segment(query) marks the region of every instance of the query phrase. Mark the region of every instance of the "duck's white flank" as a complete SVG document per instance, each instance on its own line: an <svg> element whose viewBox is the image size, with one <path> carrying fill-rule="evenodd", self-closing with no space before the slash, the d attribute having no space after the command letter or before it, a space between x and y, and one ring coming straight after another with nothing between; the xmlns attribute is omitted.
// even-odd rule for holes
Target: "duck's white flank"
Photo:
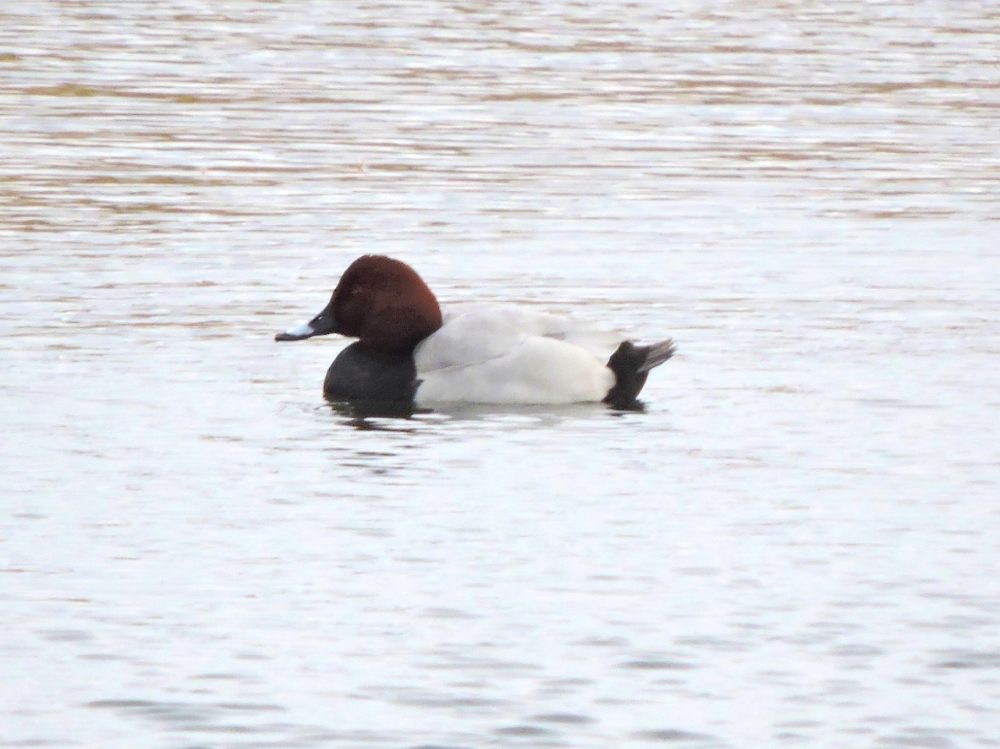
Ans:
<svg viewBox="0 0 1000 749"><path fill-rule="evenodd" d="M418 405L445 402L526 404L557 404L601 401L615 383L615 375L605 364L622 337L613 333L585 328L567 317L500 305L470 305L445 316L444 325L416 347L414 358L420 383L415 399Z"/></svg>

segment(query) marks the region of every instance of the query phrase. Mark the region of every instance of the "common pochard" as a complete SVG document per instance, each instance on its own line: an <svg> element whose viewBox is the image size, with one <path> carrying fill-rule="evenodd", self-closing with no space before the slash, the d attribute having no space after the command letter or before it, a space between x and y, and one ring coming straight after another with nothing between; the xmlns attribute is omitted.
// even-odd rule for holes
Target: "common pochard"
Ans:
<svg viewBox="0 0 1000 749"><path fill-rule="evenodd" d="M636 398L645 383L649 371L674 355L672 340L640 347L613 334L586 328L566 317L501 305L470 305L443 316L436 297L416 272L405 263L384 256L368 255L356 259L343 274L328 305L312 320L275 336L277 341L293 341L334 333L358 339L338 355L327 372L323 394L330 401L408 402L420 406L441 403L520 404L561 404L602 401L617 409L637 408Z"/></svg>

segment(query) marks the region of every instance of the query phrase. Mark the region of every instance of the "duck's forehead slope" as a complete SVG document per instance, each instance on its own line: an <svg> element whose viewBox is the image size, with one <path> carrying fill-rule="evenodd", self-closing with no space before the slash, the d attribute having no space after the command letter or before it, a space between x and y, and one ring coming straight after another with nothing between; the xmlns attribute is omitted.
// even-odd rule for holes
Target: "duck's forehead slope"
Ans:
<svg viewBox="0 0 1000 749"><path fill-rule="evenodd" d="M389 257L377 255L365 255L354 261L343 274L334 293L346 293L361 290L375 293L385 291L399 294L408 292L419 296L424 295L433 298L433 294L416 271L407 264Z"/></svg>

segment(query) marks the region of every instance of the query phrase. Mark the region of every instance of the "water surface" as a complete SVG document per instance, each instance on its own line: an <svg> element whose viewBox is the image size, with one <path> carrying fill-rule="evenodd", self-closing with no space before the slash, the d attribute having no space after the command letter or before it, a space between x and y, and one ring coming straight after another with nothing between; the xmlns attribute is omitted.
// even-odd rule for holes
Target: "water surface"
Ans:
<svg viewBox="0 0 1000 749"><path fill-rule="evenodd" d="M1000 517L997 506L1000 453L1000 183L1000 12L975 2L701 3L114 2L23 0L0 9L0 413L0 633L0 746L219 747L995 746L1000 732ZM648 342L673 335L680 353L649 378L646 413L617 414L599 406L529 409L456 408L399 419L361 417L322 403L321 378L343 340L276 345L272 334L319 311L346 264L365 251L386 253L414 264L443 302L507 301L572 313Z"/></svg>

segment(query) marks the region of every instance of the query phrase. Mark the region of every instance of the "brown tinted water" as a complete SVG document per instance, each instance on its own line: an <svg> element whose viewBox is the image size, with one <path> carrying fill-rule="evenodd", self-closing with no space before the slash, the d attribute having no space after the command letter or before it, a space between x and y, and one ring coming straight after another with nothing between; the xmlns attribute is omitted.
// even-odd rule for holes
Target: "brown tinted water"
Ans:
<svg viewBox="0 0 1000 749"><path fill-rule="evenodd" d="M0 8L0 415L0 664L0 746L201 747L762 746L991 746L1000 734L1000 514L1000 242L1000 11L985 2L624 3L22 2ZM680 354L649 377L646 413L616 414L596 406L550 409L457 408L404 419L364 418L328 407L319 396L324 370L344 341L275 345L272 334L319 311L345 265L364 252L386 253L414 264L443 302L510 301L572 313L648 341L674 336Z"/></svg>

